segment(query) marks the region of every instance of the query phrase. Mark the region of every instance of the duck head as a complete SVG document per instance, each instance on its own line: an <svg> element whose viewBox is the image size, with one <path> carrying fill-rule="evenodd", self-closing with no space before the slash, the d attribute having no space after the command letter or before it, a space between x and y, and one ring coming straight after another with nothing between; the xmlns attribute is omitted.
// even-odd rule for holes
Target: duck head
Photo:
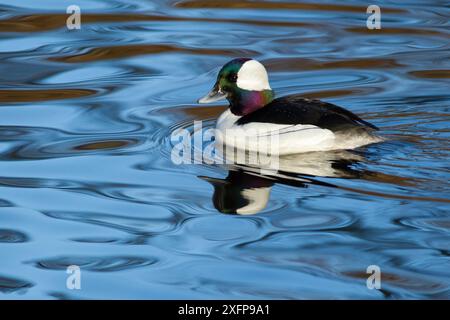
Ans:
<svg viewBox="0 0 450 320"><path fill-rule="evenodd" d="M255 60L247 58L237 58L226 63L219 72L216 82L212 90L204 97L198 100L198 103L208 103L225 99L229 101L230 105L230 109L232 113L238 116L242 116L250 113L264 106L273 100L274 94L269 84L267 71L261 63Z"/></svg>

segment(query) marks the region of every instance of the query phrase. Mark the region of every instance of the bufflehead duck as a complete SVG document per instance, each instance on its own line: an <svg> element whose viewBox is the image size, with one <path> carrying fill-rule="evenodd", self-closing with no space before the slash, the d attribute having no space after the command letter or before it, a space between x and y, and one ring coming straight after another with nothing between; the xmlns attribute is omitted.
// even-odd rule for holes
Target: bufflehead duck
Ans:
<svg viewBox="0 0 450 320"><path fill-rule="evenodd" d="M381 141L374 133L378 128L349 111L336 105L318 100L304 98L297 94L276 98L269 84L268 75L264 66L256 60L247 58L237 58L225 64L220 71L213 89L204 97L198 100L199 103L208 103L227 98L230 107L217 119L216 128L219 137L220 143L251 151L257 151L261 146L261 138L276 133L277 137L277 153L281 155L315 151L323 151L341 149L352 149L365 145Z"/></svg>

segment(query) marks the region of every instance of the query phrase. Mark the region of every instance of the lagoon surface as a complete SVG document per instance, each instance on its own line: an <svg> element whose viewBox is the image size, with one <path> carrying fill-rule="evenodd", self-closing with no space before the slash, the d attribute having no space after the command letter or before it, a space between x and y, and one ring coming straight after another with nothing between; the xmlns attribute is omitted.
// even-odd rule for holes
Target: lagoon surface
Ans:
<svg viewBox="0 0 450 320"><path fill-rule="evenodd" d="M450 299L450 24L450 9L441 1L377 1L381 8L381 30L367 30L367 2L295 1L113 0L38 0L0 1L0 237L0 299L439 299ZM173 163L171 133L180 128L193 132L193 120L202 120L204 128L214 128L214 120L226 108L225 104L199 105L195 101L210 89L221 66L232 58L243 56L258 59L268 68L272 86L278 96L299 93L343 106L379 127L386 141L349 152L304 156L294 160L297 173L270 177L241 168L219 165ZM76 3L81 9L81 30L66 29L66 7ZM367 267L374 264L381 269L381 290L369 290L366 285ZM81 290L67 289L67 267L73 264L81 268ZM233 214L235 208L248 204L241 195L255 195L247 215Z"/></svg>

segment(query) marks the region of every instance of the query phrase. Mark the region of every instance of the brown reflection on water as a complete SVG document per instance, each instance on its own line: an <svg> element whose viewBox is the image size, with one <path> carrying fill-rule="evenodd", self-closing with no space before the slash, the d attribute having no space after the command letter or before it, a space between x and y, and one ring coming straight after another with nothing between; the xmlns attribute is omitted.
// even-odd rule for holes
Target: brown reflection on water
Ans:
<svg viewBox="0 0 450 320"><path fill-rule="evenodd" d="M409 74L419 78L450 78L450 70L415 70L417 71L413 71L409 72Z"/></svg>
<svg viewBox="0 0 450 320"><path fill-rule="evenodd" d="M198 120L203 120L207 119L216 118L229 107L225 106L209 106L207 107L190 107L179 109L177 109L173 112L178 113L176 112L181 112L185 115L187 115L191 118Z"/></svg>
<svg viewBox="0 0 450 320"><path fill-rule="evenodd" d="M82 23L86 24L91 23L122 22L157 21L201 22L218 23L235 23L266 26L297 27L314 26L313 24L301 22L278 21L256 20L218 18L188 17L165 16L136 14L87 14L85 12L82 16ZM66 26L67 15L61 14L37 14L35 15L18 16L0 21L0 32L38 32L61 28Z"/></svg>
<svg viewBox="0 0 450 320"><path fill-rule="evenodd" d="M392 113L393 114L380 113L379 116L381 118L416 118L414 119L421 118L421 119L428 118L433 118L437 116L441 117L445 117L446 115L445 113L441 113L422 111L418 111L416 112L412 112Z"/></svg>
<svg viewBox="0 0 450 320"><path fill-rule="evenodd" d="M407 289L411 290L432 291L436 291L445 289L445 285L443 285L438 282L424 278L412 277L406 274L398 274L390 272L383 271L382 276L382 281L388 284L393 285ZM367 278L367 273L362 272L358 271L343 271L342 275L357 279L366 280Z"/></svg>
<svg viewBox="0 0 450 320"><path fill-rule="evenodd" d="M365 95L381 91L382 89L381 88L373 87L362 87L364 88L358 87L360 88L355 88L335 90L324 90L312 92L308 92L302 93L302 96L313 99L322 99L327 98L347 96L360 95Z"/></svg>
<svg viewBox="0 0 450 320"><path fill-rule="evenodd" d="M375 30L371 30L365 27L349 27L344 30L354 33L359 33L369 35L378 35L382 34L391 35L395 34L416 35L426 35L435 36L450 37L449 34L428 29L404 28L392 27Z"/></svg>
<svg viewBox="0 0 450 320"><path fill-rule="evenodd" d="M110 149L123 147L131 144L135 141L123 140L110 140L108 141L101 141L90 143L80 145L73 147L75 148L72 149L85 151L90 150Z"/></svg>
<svg viewBox="0 0 450 320"><path fill-rule="evenodd" d="M404 177L396 175L387 174L380 172L366 171L362 174L364 180L368 181L391 184L406 187L415 187L419 181L426 181L423 179L416 179Z"/></svg>
<svg viewBox="0 0 450 320"><path fill-rule="evenodd" d="M185 0L174 3L174 6L180 8L203 8L250 9L287 10L311 10L328 11L351 12L358 12L356 13L366 12L367 7L352 5L333 4L329 3L325 4L296 2L267 2L243 0L230 0L226 1L216 0ZM383 13L403 13L406 11L396 8L385 8L383 5Z"/></svg>
<svg viewBox="0 0 450 320"><path fill-rule="evenodd" d="M177 46L157 44L159 45L148 44L143 45L126 45L120 46L100 47L92 49L85 53L74 55L61 57L51 58L48 60L72 63L95 61L121 58L147 54L172 53L178 52L181 53L205 55L227 55L232 56L249 55L253 55L257 53L246 50L210 49L189 48L175 47Z"/></svg>
<svg viewBox="0 0 450 320"><path fill-rule="evenodd" d="M97 93L95 90L85 89L50 89L46 90L0 90L0 102L31 102L53 100L76 98L88 96Z"/></svg>
<svg viewBox="0 0 450 320"><path fill-rule="evenodd" d="M268 59L263 61L263 64L267 67L269 71L274 72L297 71L333 69L342 68L367 69L390 68L403 66L394 59L382 59L364 58L347 60L331 61L320 61L312 59L302 58L278 58L276 59Z"/></svg>

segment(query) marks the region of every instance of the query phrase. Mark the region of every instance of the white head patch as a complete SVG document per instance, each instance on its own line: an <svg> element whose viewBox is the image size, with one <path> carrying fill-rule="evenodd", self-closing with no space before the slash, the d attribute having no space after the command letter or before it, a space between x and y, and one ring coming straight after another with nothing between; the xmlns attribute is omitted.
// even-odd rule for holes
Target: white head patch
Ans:
<svg viewBox="0 0 450 320"><path fill-rule="evenodd" d="M255 60L249 60L242 65L238 72L237 77L237 86L242 89L252 91L271 90L268 79L268 75L264 66L259 62Z"/></svg>

